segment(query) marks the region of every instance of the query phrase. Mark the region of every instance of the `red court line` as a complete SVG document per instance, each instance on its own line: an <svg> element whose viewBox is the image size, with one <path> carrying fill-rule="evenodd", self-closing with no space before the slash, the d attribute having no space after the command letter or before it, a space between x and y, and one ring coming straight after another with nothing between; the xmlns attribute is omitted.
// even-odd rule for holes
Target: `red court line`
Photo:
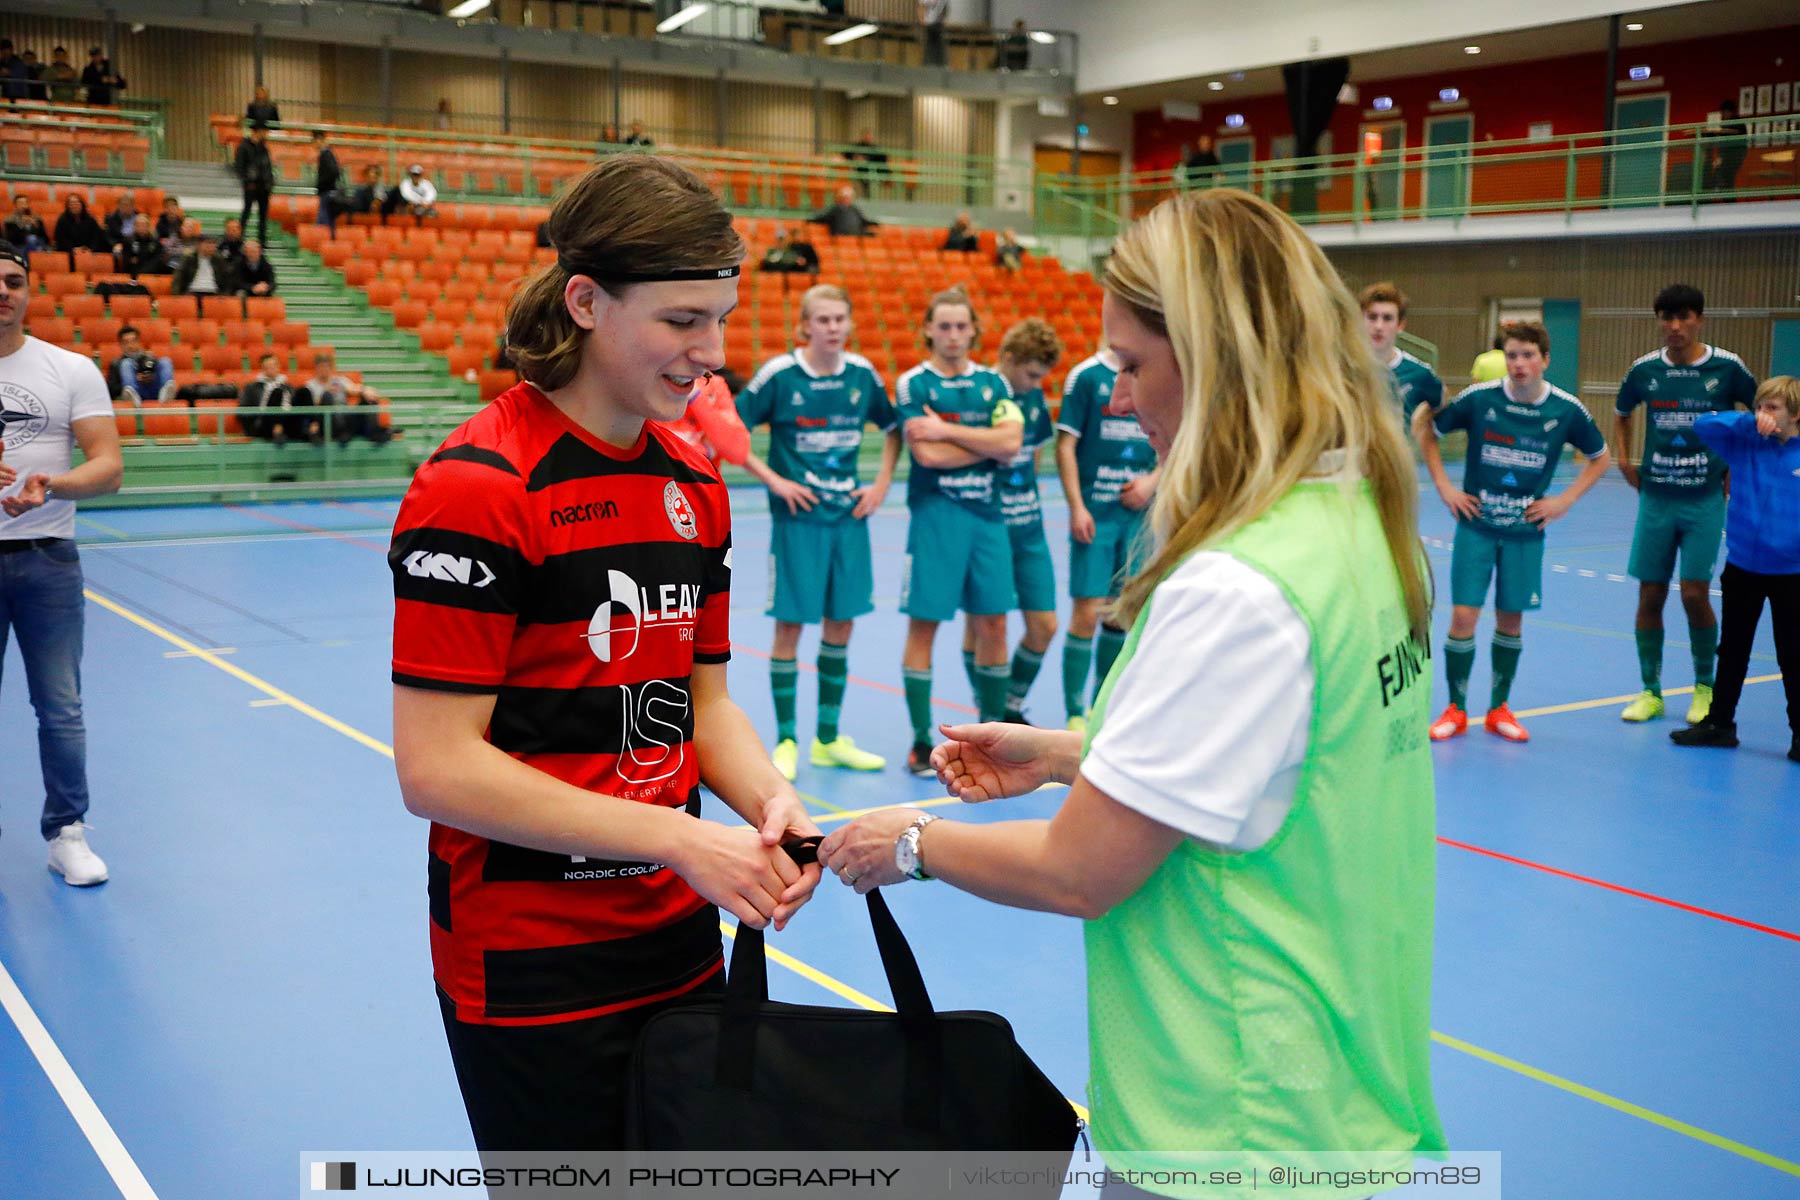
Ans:
<svg viewBox="0 0 1800 1200"><path fill-rule="evenodd" d="M379 551L385 555L389 551L389 546L368 541L352 535L341 533L319 526L291 520L235 504L224 504L224 508L273 524L304 532L325 534L337 540Z"/></svg>
<svg viewBox="0 0 1800 1200"><path fill-rule="evenodd" d="M1674 908L1686 912L1790 940L1800 942L1800 934L1688 904L1655 894L1567 871L1544 864L1440 836L1436 839L1441 844L1571 880Z"/></svg>
<svg viewBox="0 0 1800 1200"><path fill-rule="evenodd" d="M849 674L846 678L850 682L899 696L905 696L903 689L875 681L865 679ZM978 710L973 707L933 697L931 702L934 706L948 708L967 713L979 715ZM772 655L767 651L732 642L733 651L740 650L765 659L771 659ZM805 663L797 663L800 670L816 673L816 666Z"/></svg>

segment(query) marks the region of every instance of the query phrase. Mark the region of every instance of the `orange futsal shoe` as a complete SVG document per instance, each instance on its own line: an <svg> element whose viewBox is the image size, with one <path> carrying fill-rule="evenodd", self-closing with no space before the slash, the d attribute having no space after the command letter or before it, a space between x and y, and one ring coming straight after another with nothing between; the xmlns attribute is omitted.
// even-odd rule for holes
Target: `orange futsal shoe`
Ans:
<svg viewBox="0 0 1800 1200"><path fill-rule="evenodd" d="M1507 740L1520 743L1529 741L1529 735L1511 712L1509 707L1504 704L1487 712L1484 723L1489 732Z"/></svg>
<svg viewBox="0 0 1800 1200"><path fill-rule="evenodd" d="M1429 728L1429 738L1434 741L1441 741L1466 733L1468 725L1467 713L1452 703Z"/></svg>

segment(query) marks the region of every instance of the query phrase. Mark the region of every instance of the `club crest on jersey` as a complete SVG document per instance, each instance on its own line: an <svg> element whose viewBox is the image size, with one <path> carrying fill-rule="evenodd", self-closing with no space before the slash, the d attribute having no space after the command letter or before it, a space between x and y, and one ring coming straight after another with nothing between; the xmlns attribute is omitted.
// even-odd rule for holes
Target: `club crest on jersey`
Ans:
<svg viewBox="0 0 1800 1200"><path fill-rule="evenodd" d="M697 525L692 507L677 483L671 479L666 485L664 495L665 510L675 531L683 540L695 540L698 536Z"/></svg>

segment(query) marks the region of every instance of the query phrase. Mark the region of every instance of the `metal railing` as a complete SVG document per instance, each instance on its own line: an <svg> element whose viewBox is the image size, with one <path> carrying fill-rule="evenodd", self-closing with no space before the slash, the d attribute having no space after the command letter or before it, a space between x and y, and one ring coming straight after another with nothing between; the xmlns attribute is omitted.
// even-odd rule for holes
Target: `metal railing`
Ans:
<svg viewBox="0 0 1800 1200"><path fill-rule="evenodd" d="M128 181L141 184L148 176L151 164L161 153L164 125L160 109L95 108L91 106L15 100L0 106L0 159L7 182L81 179L102 182Z"/></svg>
<svg viewBox="0 0 1800 1200"><path fill-rule="evenodd" d="M1270 199L1305 225L1434 219L1456 221L1482 216L1675 207L1774 199L1800 199L1799 136L1788 132L1786 118L1743 120L1741 133L1695 124L1574 134L1543 140L1526 139L1406 148L1369 155L1355 153L1225 164L1199 172L1175 170L1101 177L1039 176L1035 192L1038 233L1109 240L1126 221L1181 191L1213 186L1238 187Z"/></svg>
<svg viewBox="0 0 1800 1200"><path fill-rule="evenodd" d="M1026 161L834 143L826 155L665 145L647 151L674 155L702 174L734 208L751 215L794 216L811 214L831 205L834 191L848 184L863 198L960 206L989 206L1004 191L1028 192L1033 168ZM318 122L287 121L272 127L269 143L281 191L311 192L317 158L309 142L312 129L326 129L350 189L358 184L364 167L372 163L383 167L383 183L392 184L415 162L426 167L445 201L548 200L559 185L605 155L647 152L641 148L586 140L481 133L476 141L466 132ZM221 114L213 119L221 155L229 160L241 123ZM871 151L885 156L885 161L871 162L846 156Z"/></svg>

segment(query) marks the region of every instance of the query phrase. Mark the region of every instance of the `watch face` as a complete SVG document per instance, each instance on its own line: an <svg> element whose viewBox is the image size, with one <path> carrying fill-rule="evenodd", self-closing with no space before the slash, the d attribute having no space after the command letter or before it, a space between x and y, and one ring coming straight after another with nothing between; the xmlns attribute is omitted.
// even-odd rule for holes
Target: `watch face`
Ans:
<svg viewBox="0 0 1800 1200"><path fill-rule="evenodd" d="M916 841L917 829L909 829L898 840L895 847L895 867L904 874L910 876L917 866Z"/></svg>

